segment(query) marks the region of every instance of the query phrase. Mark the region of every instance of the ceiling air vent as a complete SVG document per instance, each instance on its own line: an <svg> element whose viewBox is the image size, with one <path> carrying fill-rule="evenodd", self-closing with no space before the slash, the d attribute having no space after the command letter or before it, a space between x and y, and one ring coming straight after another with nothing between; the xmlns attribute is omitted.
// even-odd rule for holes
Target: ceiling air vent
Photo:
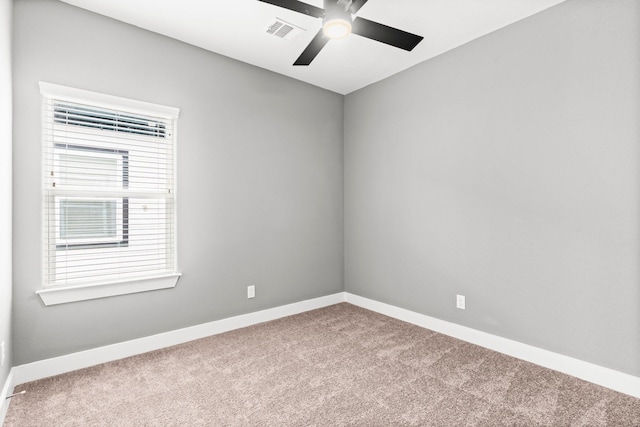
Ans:
<svg viewBox="0 0 640 427"><path fill-rule="evenodd" d="M280 38L288 40L292 40L296 38L306 30L300 27L294 25L283 20L279 18L275 18L275 20L268 27L266 32Z"/></svg>

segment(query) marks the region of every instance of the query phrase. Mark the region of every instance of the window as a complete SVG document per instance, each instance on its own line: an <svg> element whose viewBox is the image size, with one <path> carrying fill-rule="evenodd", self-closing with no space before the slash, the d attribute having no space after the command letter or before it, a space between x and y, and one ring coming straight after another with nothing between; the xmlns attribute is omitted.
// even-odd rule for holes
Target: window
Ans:
<svg viewBox="0 0 640 427"><path fill-rule="evenodd" d="M175 108L159 106L41 82L43 102L43 289L37 292L46 304L65 302L175 286L177 279L175 228L175 128L178 112Z"/></svg>
<svg viewBox="0 0 640 427"><path fill-rule="evenodd" d="M113 246L124 247L128 245L129 197L114 198L82 197L55 197L55 217L60 219L56 227L56 250L90 248ZM97 186L106 186L111 183L118 188L128 189L128 151L107 149L80 145L74 145L55 143L53 147L53 176L63 177L67 184L74 183L78 185L91 181Z"/></svg>

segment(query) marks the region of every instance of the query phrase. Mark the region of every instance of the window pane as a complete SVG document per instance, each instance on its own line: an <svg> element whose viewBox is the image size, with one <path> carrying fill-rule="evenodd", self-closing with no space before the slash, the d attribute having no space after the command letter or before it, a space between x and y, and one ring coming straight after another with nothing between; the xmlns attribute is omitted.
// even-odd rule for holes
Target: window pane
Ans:
<svg viewBox="0 0 640 427"><path fill-rule="evenodd" d="M63 239L75 239L79 238L88 239L94 239L113 238L117 237L117 228L116 217L117 203L113 200L60 200L60 237Z"/></svg>
<svg viewBox="0 0 640 427"><path fill-rule="evenodd" d="M57 156L57 168L58 184L67 186L90 185L96 187L123 187L123 155L119 154L105 153L95 149L76 147L72 148L64 147L56 147Z"/></svg>
<svg viewBox="0 0 640 427"><path fill-rule="evenodd" d="M105 111L107 110L90 108L69 104L56 104L54 110L54 119L56 123L93 128L104 130L137 134L164 138L166 135L166 125L160 121L119 113Z"/></svg>

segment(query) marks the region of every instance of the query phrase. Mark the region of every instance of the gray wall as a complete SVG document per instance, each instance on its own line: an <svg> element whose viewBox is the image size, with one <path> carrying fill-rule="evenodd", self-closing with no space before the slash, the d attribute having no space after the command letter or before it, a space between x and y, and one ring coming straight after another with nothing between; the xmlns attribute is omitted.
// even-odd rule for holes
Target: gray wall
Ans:
<svg viewBox="0 0 640 427"><path fill-rule="evenodd" d="M23 0L14 4L14 243L14 361L15 365L346 290L364 296L640 376L640 231L637 220L640 209L639 153L640 73L639 3L634 0L572 0L357 92L343 97L51 0ZM40 286L40 80L173 106L181 107L178 156L179 259L183 277L174 289L47 307L33 294ZM11 300L10 277L0 282L0 302ZM456 293L467 295L467 311L455 310ZM343 129L344 133L345 254L343 259ZM257 299L246 300L247 284L257 284ZM9 324L0 323L0 338L9 336ZM0 263L10 262L11 255L3 254ZM11 115L0 113L5 124Z"/></svg>
<svg viewBox="0 0 640 427"><path fill-rule="evenodd" d="M343 183L342 179L343 97L62 3L54 0L25 0L14 4L14 236L14 345L15 365L343 291ZM40 80L181 108L178 138L178 257L183 276L175 289L45 307L33 292L40 287L40 176ZM246 285L256 285L256 299L246 299Z"/></svg>
<svg viewBox="0 0 640 427"><path fill-rule="evenodd" d="M345 97L345 285L347 291L638 376L640 372L640 142L640 3L636 0L571 0ZM455 309L455 294L467 296L467 310Z"/></svg>
<svg viewBox="0 0 640 427"><path fill-rule="evenodd" d="M5 350L7 358L4 364L0 369L0 390L3 387L8 376L11 365L11 312L12 290L12 230L11 226L12 204L12 109L11 66L11 36L12 0L0 0L0 154L0 278L0 342L5 342ZM2 409L0 409L0 419L2 416ZM4 401L0 405L4 405Z"/></svg>

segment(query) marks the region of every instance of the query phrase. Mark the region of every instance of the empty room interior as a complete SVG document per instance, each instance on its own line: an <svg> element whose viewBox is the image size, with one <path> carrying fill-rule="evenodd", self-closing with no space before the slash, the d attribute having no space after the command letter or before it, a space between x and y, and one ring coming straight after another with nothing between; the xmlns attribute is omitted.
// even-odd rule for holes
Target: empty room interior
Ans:
<svg viewBox="0 0 640 427"><path fill-rule="evenodd" d="M640 425L640 0L413 0L297 1L290 0L186 1L0 0L0 399L0 425ZM351 35L331 41L321 28L335 9L348 18ZM398 33L411 47L384 38Z"/></svg>

